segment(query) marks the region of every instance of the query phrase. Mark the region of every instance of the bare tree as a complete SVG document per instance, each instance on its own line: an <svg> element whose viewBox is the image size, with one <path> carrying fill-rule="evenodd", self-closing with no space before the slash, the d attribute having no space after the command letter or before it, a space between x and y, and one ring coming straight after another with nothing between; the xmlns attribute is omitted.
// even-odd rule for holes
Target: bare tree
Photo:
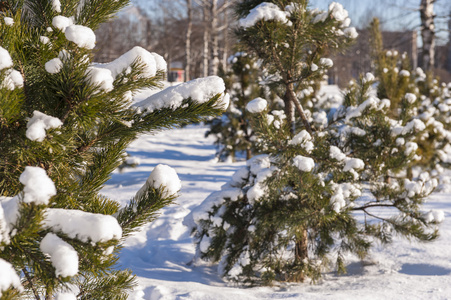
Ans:
<svg viewBox="0 0 451 300"><path fill-rule="evenodd" d="M225 42L227 35L225 31L228 28L228 17L221 18L221 15L225 15L229 13L228 10L232 4L232 0L195 0L198 5L202 7L204 28L204 41L203 39L204 51L203 64L204 76L211 75L217 75L220 61L219 56L219 51L220 49L219 44L220 36L222 35L224 39L222 40ZM227 54L227 51L222 52ZM220 22L226 20L227 22Z"/></svg>
<svg viewBox="0 0 451 300"><path fill-rule="evenodd" d="M192 0L186 0L187 12L187 27L185 39L185 81L191 80L190 79L191 73L190 75L191 68L190 70L191 62L191 46L192 24L192 19L193 15L192 10Z"/></svg>
<svg viewBox="0 0 451 300"><path fill-rule="evenodd" d="M422 50L422 65L425 70L430 70L434 67L435 59L435 27L434 20L435 16L433 8L434 2L437 0L421 0L420 8L421 26L421 35L423 43Z"/></svg>

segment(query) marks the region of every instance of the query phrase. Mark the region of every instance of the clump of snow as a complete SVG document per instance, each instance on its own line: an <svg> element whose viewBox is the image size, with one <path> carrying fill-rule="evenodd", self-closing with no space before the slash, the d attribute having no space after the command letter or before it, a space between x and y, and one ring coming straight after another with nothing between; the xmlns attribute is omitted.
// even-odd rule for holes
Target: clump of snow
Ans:
<svg viewBox="0 0 451 300"><path fill-rule="evenodd" d="M345 165L343 169L344 172L351 171L352 169L356 170L354 169L360 170L358 169L363 169L365 166L364 162L361 159L357 158L349 158L348 160L347 158Z"/></svg>
<svg viewBox="0 0 451 300"><path fill-rule="evenodd" d="M95 85L99 85L101 89L105 91L106 92L113 90L114 86L113 87L114 78L113 78L111 70L105 68L101 68L90 66L87 70L88 74L87 79L88 79L90 84Z"/></svg>
<svg viewBox="0 0 451 300"><path fill-rule="evenodd" d="M410 93L406 93L405 98L408 103L413 103L415 102L417 98L415 94Z"/></svg>
<svg viewBox="0 0 451 300"><path fill-rule="evenodd" d="M261 20L268 21L274 20L286 24L290 26L291 24L288 18L290 14L289 12L281 10L277 5L273 3L264 2L254 7L256 8L251 9L249 13L246 17L239 20L239 26L246 28L254 26L257 22Z"/></svg>
<svg viewBox="0 0 451 300"><path fill-rule="evenodd" d="M402 126L398 124L394 125L391 129L391 131L394 136L403 135L413 131L421 131L425 130L426 126L422 121L418 119L414 119L406 124L405 126Z"/></svg>
<svg viewBox="0 0 451 300"><path fill-rule="evenodd" d="M65 28L65 35L68 40L73 42L79 46L79 47L89 49L93 49L95 46L96 38L95 34L91 28L81 25L71 25Z"/></svg>
<svg viewBox="0 0 451 300"><path fill-rule="evenodd" d="M12 231L19 215L19 209L20 197L17 196L13 197L0 197L0 243L10 244L10 233L13 235Z"/></svg>
<svg viewBox="0 0 451 300"><path fill-rule="evenodd" d="M313 63L311 65L311 71L313 71L313 72L318 70L318 65L317 65Z"/></svg>
<svg viewBox="0 0 451 300"><path fill-rule="evenodd" d="M4 17L4 19L5 25L10 26L12 26L14 24L14 20L12 18L8 17Z"/></svg>
<svg viewBox="0 0 451 300"><path fill-rule="evenodd" d="M74 23L72 19L64 16L55 16L52 20L52 25L56 28L60 30L64 33L65 32L67 27L73 25Z"/></svg>
<svg viewBox="0 0 451 300"><path fill-rule="evenodd" d="M347 27L349 28L345 28L343 31L346 37L353 39L356 39L358 37L358 33L355 27Z"/></svg>
<svg viewBox="0 0 451 300"><path fill-rule="evenodd" d="M314 146L313 142L311 141L313 140L311 136L306 130L302 130L302 131L295 135L288 143L290 145L299 145L303 148L309 153L313 150Z"/></svg>
<svg viewBox="0 0 451 300"><path fill-rule="evenodd" d="M52 0L52 9L56 11L57 13L61 13L61 4L59 0Z"/></svg>
<svg viewBox="0 0 451 300"><path fill-rule="evenodd" d="M46 130L54 128L60 128L63 124L60 119L45 114L38 111L33 111L33 117L29 120L27 124L26 137L33 141L41 142L45 139L46 135Z"/></svg>
<svg viewBox="0 0 451 300"><path fill-rule="evenodd" d="M6 291L8 288L12 287L16 288L20 291L23 291L23 287L22 287L20 278L10 263L1 258L0 259L0 298L2 295L2 291Z"/></svg>
<svg viewBox="0 0 451 300"><path fill-rule="evenodd" d="M60 58L54 58L49 61L45 63L45 70L50 73L53 74L59 73L61 69L63 65L63 64Z"/></svg>
<svg viewBox="0 0 451 300"><path fill-rule="evenodd" d="M297 155L297 156L293 158L293 162L292 165L296 167L301 171L305 172L309 172L312 171L315 165L315 163L313 159L309 157L306 157L301 155Z"/></svg>
<svg viewBox="0 0 451 300"><path fill-rule="evenodd" d="M347 200L351 197L358 197L362 194L360 189L358 185L347 183L343 183L341 184L334 184L332 187L334 191L334 193L331 198L330 201L333 210L338 213L347 205Z"/></svg>
<svg viewBox="0 0 451 300"><path fill-rule="evenodd" d="M26 166L24 172L19 176L19 181L25 186L23 192L24 190L23 202L28 203L33 202L38 205L42 204L46 205L52 196L56 195L56 190L55 186L53 182L48 176L45 170L39 167Z"/></svg>
<svg viewBox="0 0 451 300"><path fill-rule="evenodd" d="M175 109L181 106L184 99L190 98L197 103L202 103L206 102L218 94L223 94L222 98L218 100L218 107L224 107L227 103L228 97L224 96L225 86L224 82L219 76L208 76L210 77L196 79L171 87L167 88L160 92L154 94L144 100L134 104L135 107L143 109L149 112L160 109L167 108Z"/></svg>
<svg viewBox="0 0 451 300"><path fill-rule="evenodd" d="M348 17L348 13L341 4L336 2L333 2L330 4L328 9L331 16L338 21L343 21Z"/></svg>
<svg viewBox="0 0 451 300"><path fill-rule="evenodd" d="M24 80L20 72L16 70L12 69L10 69L6 71L6 75L3 81L0 86L1 87L11 90L14 90L15 88L19 88L23 87Z"/></svg>
<svg viewBox="0 0 451 300"><path fill-rule="evenodd" d="M48 37L44 36L40 36L40 42L44 44L48 44L50 41L50 39Z"/></svg>
<svg viewBox="0 0 451 300"><path fill-rule="evenodd" d="M70 293L57 293L55 296L55 300L76 300L76 296L74 294Z"/></svg>
<svg viewBox="0 0 451 300"><path fill-rule="evenodd" d="M254 99L248 103L247 104L245 109L251 113L260 113L264 111L267 107L267 101L264 99L260 97Z"/></svg>
<svg viewBox="0 0 451 300"><path fill-rule="evenodd" d="M329 15L329 13L325 11L323 11L319 13L315 15L315 16L312 21L312 23L316 24L316 23L320 22L324 22L327 18Z"/></svg>
<svg viewBox="0 0 451 300"><path fill-rule="evenodd" d="M49 208L46 213L46 217L44 221L44 226L55 232L61 231L69 237L75 239L75 238L83 242L87 242L90 241L94 243L101 242L105 242L114 239L120 239L122 236L122 229L118 223L116 218L110 215L97 214L86 212L79 210L71 210L65 209ZM83 223L83 227L79 225Z"/></svg>
<svg viewBox="0 0 451 300"><path fill-rule="evenodd" d="M135 199L139 198L151 187L157 189L164 188L163 197L168 197L177 194L181 187L181 182L175 170L168 165L158 164L154 169L149 176L146 182L136 194Z"/></svg>
<svg viewBox="0 0 451 300"><path fill-rule="evenodd" d="M320 64L321 65L325 67L329 68L333 66L333 62L332 59L328 58L321 58L319 62Z"/></svg>
<svg viewBox="0 0 451 300"><path fill-rule="evenodd" d="M2 47L0 45L0 70L7 68L9 68L13 66L13 62L11 57L8 51Z"/></svg>
<svg viewBox="0 0 451 300"><path fill-rule="evenodd" d="M357 107L355 107L351 106L347 108L346 116L346 120L349 120L356 117L360 117L361 116L363 111L368 108L373 108L380 109L384 107L385 107L385 105L382 101L377 98L373 97L370 97L362 103ZM372 73L368 73L367 74L366 78L371 80Z"/></svg>
<svg viewBox="0 0 451 300"><path fill-rule="evenodd" d="M405 153L407 156L410 155L410 154L415 152L418 148L418 144L414 142L407 142L405 146Z"/></svg>
<svg viewBox="0 0 451 300"><path fill-rule="evenodd" d="M42 240L40 244L40 250L44 253L50 256L50 260L55 269L55 275L58 276L67 277L76 275L78 272L78 255L75 249L69 244L56 235L52 233L48 233Z"/></svg>
<svg viewBox="0 0 451 300"><path fill-rule="evenodd" d="M158 70L166 71L167 67L166 61L159 55L155 53L152 53L139 46L136 46L113 61L109 63L105 64L95 64L94 66L96 67L109 69L112 73L113 77L116 78L118 74L124 71L129 69L132 63L139 59L144 65L142 76L146 77L150 77L155 76Z"/></svg>
<svg viewBox="0 0 451 300"><path fill-rule="evenodd" d="M368 72L365 75L364 79L363 77L363 83L373 82L375 79L374 75L372 73Z"/></svg>
<svg viewBox="0 0 451 300"><path fill-rule="evenodd" d="M403 77L410 77L410 72L406 70L401 70L399 73L400 76Z"/></svg>
<svg viewBox="0 0 451 300"><path fill-rule="evenodd" d="M319 126L326 126L328 122L327 113L324 111L320 111L318 112L314 112L313 115L313 119L314 123L318 125Z"/></svg>
<svg viewBox="0 0 451 300"><path fill-rule="evenodd" d="M337 160L338 162L343 161L346 157L346 156L339 148L335 146L331 146L330 149L330 157Z"/></svg>

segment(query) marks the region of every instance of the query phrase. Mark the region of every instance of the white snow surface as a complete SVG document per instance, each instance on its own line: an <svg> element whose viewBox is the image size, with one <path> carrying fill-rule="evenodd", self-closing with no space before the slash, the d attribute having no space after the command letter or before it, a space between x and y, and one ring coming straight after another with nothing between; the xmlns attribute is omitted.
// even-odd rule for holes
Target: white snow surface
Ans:
<svg viewBox="0 0 451 300"><path fill-rule="evenodd" d="M291 23L287 17L291 14L286 11L281 10L277 5L273 3L264 2L254 7L256 8L251 9L249 13L246 17L239 20L239 26L246 28L254 26L257 22L261 20L268 21L273 20L290 25Z"/></svg>
<svg viewBox="0 0 451 300"><path fill-rule="evenodd" d="M49 208L46 212L46 217L44 221L44 226L55 232L62 232L71 238L75 238L81 241L86 242L90 241L94 243L108 241L112 239L120 239L122 235L122 230L115 217L108 215L90 213L79 210L73 210L53 208Z"/></svg>
<svg viewBox="0 0 451 300"><path fill-rule="evenodd" d="M68 40L74 42L78 46L82 48L91 49L95 47L96 38L95 34L91 28L81 25L71 25L66 27L65 31L65 35Z"/></svg>
<svg viewBox="0 0 451 300"><path fill-rule="evenodd" d="M56 194L56 190L55 186L53 182L48 176L45 170L39 167L27 166L22 174L20 175L19 180L24 186L23 193L24 191L23 202L28 203L34 203L38 205L44 204L44 205L48 204L49 199Z"/></svg>
<svg viewBox="0 0 451 300"><path fill-rule="evenodd" d="M152 95L146 99L134 104L135 107L148 112L152 112L159 109L168 108L175 109L181 106L184 99L191 98L194 102L201 103L207 102L209 100L217 94L222 94L221 98L218 101L218 106L226 109L229 103L229 98L228 94L224 95L225 87L224 81L219 76L210 76L208 77L196 79L170 87Z"/></svg>
<svg viewBox="0 0 451 300"><path fill-rule="evenodd" d="M448 252L451 247L451 194L434 194L427 199L424 212L443 210L444 220L439 226L440 236L436 241L424 244L406 241L395 236L393 244L384 247L377 244L371 252L371 257L362 264L357 258L347 257L348 274L339 276L332 271L323 274L323 279L316 284L304 283L282 283L273 287L263 287L243 288L236 284L224 282L218 275L217 266L201 262L191 263L195 254L195 248L188 228L182 224L182 220L208 196L213 192L221 193L220 187L230 180L235 171L244 167L245 162L229 163L216 163L214 138L203 138L207 127L198 125L166 131L153 136L146 134L131 144L127 151L131 155L141 158L141 164L136 168L126 168L113 174L112 178L103 189L103 193L125 205L146 181L148 175L156 165L163 163L175 168L183 184L180 197L175 200L176 204L161 209L159 218L126 240L125 247L121 252L119 264L124 268L131 268L138 277L139 285L130 298L135 300L164 299L226 300L234 299L247 300L270 299L309 299L321 300L394 299L448 299L451 294L451 260ZM229 190L230 196L236 198L239 194L240 189ZM247 176L245 168L241 174L236 176L237 181ZM198 211L208 211L204 208Z"/></svg>
<svg viewBox="0 0 451 300"><path fill-rule="evenodd" d="M21 291L23 290L23 288L21 284L20 279L18 275L11 264L3 259L1 257L0 259L0 298L2 295L2 291L4 291L11 287L15 287Z"/></svg>
<svg viewBox="0 0 451 300"><path fill-rule="evenodd" d="M26 137L33 141L41 142L45 139L46 135L46 130L51 129L58 128L62 126L63 124L61 120L55 117L50 116L38 111L33 111L33 117L29 119L27 124Z"/></svg>
<svg viewBox="0 0 451 300"><path fill-rule="evenodd" d="M40 250L44 253L50 256L50 260L55 269L55 275L64 277L73 276L78 273L78 254L74 248L69 244L56 235L52 233L48 233L41 241L40 246Z"/></svg>

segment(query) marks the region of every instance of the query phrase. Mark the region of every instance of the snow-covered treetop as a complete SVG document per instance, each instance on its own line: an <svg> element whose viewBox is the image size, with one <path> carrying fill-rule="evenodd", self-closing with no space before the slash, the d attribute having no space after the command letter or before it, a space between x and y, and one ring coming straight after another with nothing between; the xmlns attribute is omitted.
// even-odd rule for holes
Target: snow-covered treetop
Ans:
<svg viewBox="0 0 451 300"><path fill-rule="evenodd" d="M287 25L291 25L291 23L287 17L291 14L286 11L281 10L277 5L273 3L263 2L254 8L250 10L249 14L246 17L239 20L239 25L245 28L254 26L257 22L261 20L268 21L273 20L278 21L282 23L286 23Z"/></svg>

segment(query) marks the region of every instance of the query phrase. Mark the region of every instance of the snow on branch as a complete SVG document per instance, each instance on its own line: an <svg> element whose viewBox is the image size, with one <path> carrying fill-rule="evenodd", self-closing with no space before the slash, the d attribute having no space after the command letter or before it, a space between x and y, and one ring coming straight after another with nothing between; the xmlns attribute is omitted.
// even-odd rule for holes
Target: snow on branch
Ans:
<svg viewBox="0 0 451 300"><path fill-rule="evenodd" d="M79 265L78 260L78 255L75 249L69 244L60 238L56 235L52 233L48 233L42 240L40 244L40 248L42 252L50 256L50 260L52 264L55 268L55 275L65 277L73 276L77 274Z"/></svg>
<svg viewBox="0 0 451 300"><path fill-rule="evenodd" d="M19 179L21 183L25 185L24 190L23 202L28 203L34 202L36 204L48 204L49 200L52 196L56 195L56 190L55 186L53 182L48 176L45 170L39 167L26 166L24 172L20 175Z"/></svg>
<svg viewBox="0 0 451 300"><path fill-rule="evenodd" d="M46 135L46 130L54 128L60 128L63 124L60 119L45 114L38 111L33 111L33 117L29 120L27 124L26 137L33 141L41 142L45 139Z"/></svg>
<svg viewBox="0 0 451 300"><path fill-rule="evenodd" d="M73 210L54 208L49 208L46 213L46 218L44 222L44 226L55 232L61 231L62 232L71 238L77 239L83 242L87 242L90 241L94 243L101 242L105 242L114 239L120 239L122 236L122 230L115 217L108 215L90 213L79 210Z"/></svg>
<svg viewBox="0 0 451 300"><path fill-rule="evenodd" d="M168 165L158 164L154 169L149 176L145 183L141 188L135 195L135 199L141 198L144 193L151 187L156 188L154 189L164 188L163 197L168 197L177 194L181 187L181 182L175 170Z"/></svg>
<svg viewBox="0 0 451 300"><path fill-rule="evenodd" d="M290 13L286 11L281 10L277 5L273 3L263 2L254 8L250 10L249 14L244 18L240 19L239 22L240 27L248 28L254 26L257 22L261 20L268 21L272 20L279 21L282 23L285 23L291 27L291 23L288 19Z"/></svg>
<svg viewBox="0 0 451 300"><path fill-rule="evenodd" d="M138 59L144 64L143 77L152 77L156 75L157 71L161 70L166 71L167 69L167 64L163 57L157 54L152 52L152 53L139 46L136 46L113 61L109 63L103 64L93 64L93 67L98 68L102 68L110 70L114 79L119 74L125 70L129 70L130 66Z"/></svg>
<svg viewBox="0 0 451 300"><path fill-rule="evenodd" d="M228 106L229 99L228 94L224 95L225 87L224 81L219 76L211 76L203 78L195 79L166 89L153 95L142 101L134 104L135 107L146 111L150 113L156 110L167 108L175 109L181 106L184 100L189 98L198 103L204 103L206 102L218 94L223 94L223 95L218 104L224 107Z"/></svg>
<svg viewBox="0 0 451 300"><path fill-rule="evenodd" d="M7 50L0 46L0 70L7 68L9 68L13 66L12 58Z"/></svg>
<svg viewBox="0 0 451 300"><path fill-rule="evenodd" d="M21 291L23 290L19 277L11 264L4 260L0 258L0 298L2 295L2 291L4 291L11 287L14 287Z"/></svg>

